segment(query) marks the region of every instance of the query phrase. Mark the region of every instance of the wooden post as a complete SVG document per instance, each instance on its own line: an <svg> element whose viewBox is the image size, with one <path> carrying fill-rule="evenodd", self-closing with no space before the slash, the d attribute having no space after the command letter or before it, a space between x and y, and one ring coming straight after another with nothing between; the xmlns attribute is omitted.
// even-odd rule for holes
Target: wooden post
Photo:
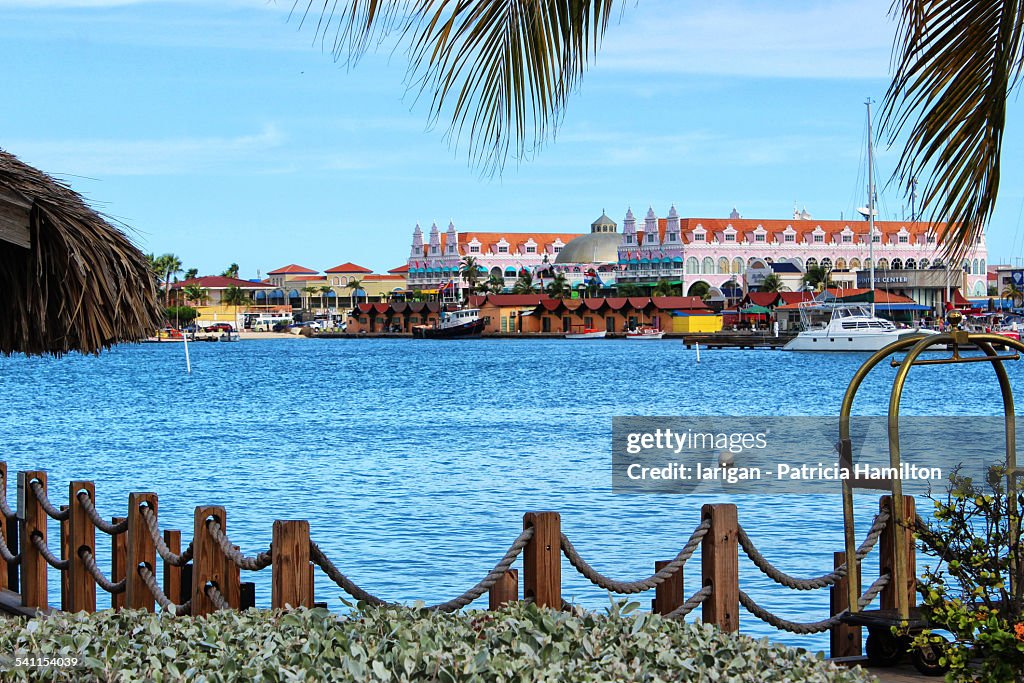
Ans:
<svg viewBox="0 0 1024 683"><path fill-rule="evenodd" d="M91 613L96 612L96 589L95 580L86 567L79 553L82 548L86 548L96 557L95 527L78 498L78 492L85 492L95 505L95 486L93 482L85 481L74 481L69 483L69 501L70 505L69 522L70 547L68 576L70 597L67 609L72 612L85 611Z"/></svg>
<svg viewBox="0 0 1024 683"><path fill-rule="evenodd" d="M892 577L890 581L882 590L880 596L880 609L898 609L897 594L900 590L905 591L908 606L912 609L916 606L916 561L915 542L912 529L916 514L915 499L910 496L903 496L904 508L903 518L910 526L906 528L897 528L892 507L892 497L887 495L880 498L880 510L889 510L890 518L882 532L879 542L880 551L879 558L879 575L888 574ZM906 559L906 581L903 587L895 585L895 556L897 552L903 553Z"/></svg>
<svg viewBox="0 0 1024 683"><path fill-rule="evenodd" d="M156 576L156 556L155 545L142 511L144 506L149 508L154 516L158 513L158 496L154 493L129 493L128 511L127 552L126 567L127 571L126 594L125 606L129 609L144 609L153 613L155 600L137 569L144 564Z"/></svg>
<svg viewBox="0 0 1024 683"><path fill-rule="evenodd" d="M17 515L9 519L0 513L0 533L13 556L18 554L18 534ZM0 561L0 589L6 588L12 591L18 591L17 564ZM7 491L7 463L0 460L0 491L3 495L4 500L8 500L6 495Z"/></svg>
<svg viewBox="0 0 1024 683"><path fill-rule="evenodd" d="M707 504L702 507L702 519L710 519L711 527L702 542L702 561L703 585L712 587L712 593L703 601L703 623L713 624L728 632L737 632L739 627L739 599L737 530L738 526L736 506L731 504Z"/></svg>
<svg viewBox="0 0 1024 683"><path fill-rule="evenodd" d="M60 520L60 558L63 560L69 560L70 544L70 520ZM70 599L70 566L68 569L60 572L61 576L61 611L69 611ZM68 509L68 505L60 505L59 508L63 511Z"/></svg>
<svg viewBox="0 0 1024 683"><path fill-rule="evenodd" d="M127 531L111 537L111 575L109 580L115 583L126 577L127 550ZM126 591L111 595L111 607L115 610L124 609L126 602ZM123 517L113 517L111 521L115 525L127 520Z"/></svg>
<svg viewBox="0 0 1024 683"><path fill-rule="evenodd" d="M45 543L47 538L47 516L41 504L36 497L29 483L39 480L45 492L46 486L46 471L26 471L18 473L18 510L21 521L21 593L23 606L48 608L47 577L47 564L30 539L38 532Z"/></svg>
<svg viewBox="0 0 1024 683"><path fill-rule="evenodd" d="M531 512L524 515L524 530L533 527L534 533L524 549L524 599L533 599L537 606L561 609L562 603L560 582L561 578L560 515L556 512Z"/></svg>
<svg viewBox="0 0 1024 683"><path fill-rule="evenodd" d="M862 634L861 627L840 623L830 629L830 655L831 659L862 656ZM849 572L830 587L830 614L834 616L849 608L849 594L848 590L850 575ZM846 552L834 552L834 570L840 567L846 563ZM860 595L861 589L859 585L856 592Z"/></svg>
<svg viewBox="0 0 1024 683"><path fill-rule="evenodd" d="M205 592L208 583L216 585L230 607L237 609L239 605L239 591L237 567L226 557L206 527L207 519L215 519L219 524L222 531L227 535L226 522L226 512L222 506L200 506L195 509L193 544L194 551L192 581L192 616L198 616L208 614L216 608Z"/></svg>
<svg viewBox="0 0 1024 683"><path fill-rule="evenodd" d="M653 611L658 614L665 615L682 606L684 599L684 578L683 567L680 567L671 577L655 587L655 597L653 601ZM655 572L659 571L672 562L669 561L655 561Z"/></svg>
<svg viewBox="0 0 1024 683"><path fill-rule="evenodd" d="M508 569L489 590L489 610L496 610L505 605L519 600L519 577L518 570L514 569Z"/></svg>
<svg viewBox="0 0 1024 683"><path fill-rule="evenodd" d="M163 572L163 589L167 598L176 605L183 604L182 594L182 568L164 561ZM181 532L177 530L164 530L163 535L164 543L173 554L181 554Z"/></svg>
<svg viewBox="0 0 1024 683"><path fill-rule="evenodd" d="M293 521L275 520L272 529L272 608L281 609L288 607L313 607L312 575L310 561L310 533L308 521Z"/></svg>

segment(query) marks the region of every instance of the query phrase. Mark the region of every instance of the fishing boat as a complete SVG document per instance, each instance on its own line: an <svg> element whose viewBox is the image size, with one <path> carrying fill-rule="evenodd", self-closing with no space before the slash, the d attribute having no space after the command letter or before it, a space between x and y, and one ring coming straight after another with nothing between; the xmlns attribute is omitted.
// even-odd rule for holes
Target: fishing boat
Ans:
<svg viewBox="0 0 1024 683"><path fill-rule="evenodd" d="M604 338L606 335L606 331L594 328L588 328L581 325L573 325L570 332L569 332L564 335L565 339L579 340Z"/></svg>
<svg viewBox="0 0 1024 683"><path fill-rule="evenodd" d="M437 324L433 326L423 325L412 326L413 337L424 339L451 339L475 337L482 334L485 323L484 319L480 317L480 309L464 308L442 312Z"/></svg>
<svg viewBox="0 0 1024 683"><path fill-rule="evenodd" d="M628 340L658 340L662 339L665 333L664 330L662 330L650 327L641 327L627 331L625 337Z"/></svg>
<svg viewBox="0 0 1024 683"><path fill-rule="evenodd" d="M218 342L235 342L240 340L240 333L236 331L232 330L223 332L219 335Z"/></svg>

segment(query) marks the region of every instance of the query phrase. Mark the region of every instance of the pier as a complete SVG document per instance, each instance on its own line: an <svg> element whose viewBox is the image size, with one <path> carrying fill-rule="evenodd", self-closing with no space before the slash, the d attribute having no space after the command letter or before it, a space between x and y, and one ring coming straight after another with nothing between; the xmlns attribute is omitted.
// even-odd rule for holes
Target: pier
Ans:
<svg viewBox="0 0 1024 683"><path fill-rule="evenodd" d="M160 529L157 494L149 492L130 493L118 516L106 517L99 513L95 485L89 481L68 482L66 499L58 500L44 470L18 472L17 514L7 503L7 464L0 461L0 611L26 616L51 611L47 572L55 569L61 576L60 610L95 612L100 606L96 596L106 594L112 609L142 609L182 616L254 607L253 584L242 581L243 572L271 571L273 608L315 605L313 574L319 570L353 599L372 605L388 604L388 600L351 581L316 544L306 520L274 520L269 526L267 549L246 556L231 540L225 507L202 505L195 507L191 541L186 543L179 529ZM863 663L861 628L841 621L848 610L846 553L835 552L833 566L814 577L795 577L784 572L763 554L741 524L734 504L708 504L701 507L701 519L675 557L653 562L653 574L628 580L609 577L594 569L569 539L558 511L526 512L521 530L503 555L472 588L426 609L453 613L486 596L491 610L511 601L525 600L554 609L574 609L562 599L563 555L569 566L597 586L621 597L649 593L652 611L670 619L684 619L699 612L703 620L731 633L740 630L740 609L778 629L797 634L830 633L830 657L841 663ZM913 558L913 535L890 524L891 498L882 496L878 513L855 554L860 563L878 546L879 579L858 594L863 608L879 597L883 607L896 604L898 590L916 605L916 585L890 585L891 568L898 552ZM739 584L740 562L748 563L784 589L802 591L829 590L831 612L815 622L793 622L754 601ZM702 587L690 596L684 595L683 568L695 565ZM110 543L112 561L108 569L96 565L96 543ZM521 569L512 568L522 556Z"/></svg>
<svg viewBox="0 0 1024 683"><path fill-rule="evenodd" d="M781 333L777 336L769 333L747 332L717 332L713 333L683 335L682 340L687 348L692 348L698 343L702 349L724 349L728 348L745 349L764 349L775 350L780 349L797 335L793 333Z"/></svg>

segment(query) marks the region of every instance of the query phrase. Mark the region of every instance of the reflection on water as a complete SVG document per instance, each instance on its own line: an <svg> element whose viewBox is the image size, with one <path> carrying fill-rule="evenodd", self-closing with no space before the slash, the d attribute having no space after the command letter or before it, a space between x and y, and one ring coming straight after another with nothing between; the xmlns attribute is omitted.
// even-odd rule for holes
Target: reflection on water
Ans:
<svg viewBox="0 0 1024 683"><path fill-rule="evenodd" d="M0 438L10 470L47 468L54 499L76 478L96 480L98 508L106 516L123 513L130 490L159 493L161 527L181 528L189 539L194 505L224 504L229 535L248 554L267 548L273 519L309 519L314 538L341 569L366 589L387 599L438 601L452 597L482 578L520 531L524 511L557 510L574 545L595 568L615 578L636 579L653 572L653 561L672 558L698 523L701 504L726 499L720 495L612 495L611 490L611 417L618 415L836 415L846 383L866 356L861 354L810 355L765 351L705 351L698 365L693 352L674 341L639 345L619 341L509 340L415 341L402 339L320 340L294 339L191 345L193 373L186 376L183 349L177 345L125 346L96 358L0 359L0 404L6 407ZM839 490L834 495L734 497L741 523L761 550L783 570L801 577L825 573L842 542ZM991 368L972 365L926 367L912 374L903 401L905 414L999 414L1001 404ZM773 585L746 561L741 561L741 585L758 602L791 620L816 620L828 614L828 593L798 593ZM865 383L854 412L883 415L895 370L881 367ZM563 595L588 607L601 608L609 597L563 564ZM827 647L827 637L787 637L743 614L743 631L813 648ZM340 609L340 591L318 573L317 597ZM864 530L877 507L873 494L863 494L858 512ZM257 604L269 605L270 577L268 569L257 576ZM699 567L687 571L687 595L699 587ZM100 544L101 563L108 567L109 551ZM60 593L53 581L51 603Z"/></svg>

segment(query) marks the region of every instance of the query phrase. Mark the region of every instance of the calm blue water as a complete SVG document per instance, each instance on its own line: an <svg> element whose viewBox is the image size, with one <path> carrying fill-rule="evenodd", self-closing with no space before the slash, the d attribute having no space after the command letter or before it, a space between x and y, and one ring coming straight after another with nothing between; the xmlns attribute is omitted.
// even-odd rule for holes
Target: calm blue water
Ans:
<svg viewBox="0 0 1024 683"><path fill-rule="evenodd" d="M268 547L273 519L309 519L315 539L340 568L362 586L386 599L435 602L455 596L483 576L521 530L524 511L559 510L564 530L591 565L618 579L648 576L655 560L673 558L699 520L700 505L716 499L707 496L613 495L610 490L610 419L616 415L835 415L850 377L866 356L859 354L811 355L764 351L703 351L701 365L680 343L570 342L563 340L484 340L454 341L285 339L190 345L194 373L186 375L181 345L125 346L97 357L0 358L0 444L11 470L47 468L55 500L71 479L94 479L99 510L107 517L124 512L129 491L158 492L161 527L181 528L189 539L194 505L224 504L229 535L248 555ZM826 572L842 542L841 503L837 496L735 497L741 522L764 553L785 571L803 576ZM904 395L905 414L1000 414L998 387L987 363L915 369ZM759 602L791 620L815 620L828 615L828 592L798 593L773 585L743 559L740 584ZM883 414L895 369L879 367L860 391L856 414ZM593 609L609 604L607 595L563 565L563 596ZM827 637L790 638L742 613L742 631L812 648L827 647ZM339 590L318 572L317 597L340 609ZM269 569L257 575L257 604L269 606ZM866 498L860 506L862 530L878 505ZM697 561L687 573L687 595L700 586ZM103 567L110 566L104 540L99 548ZM51 602L59 602L58 584L52 581ZM1010 366L1019 393L1020 369Z"/></svg>

